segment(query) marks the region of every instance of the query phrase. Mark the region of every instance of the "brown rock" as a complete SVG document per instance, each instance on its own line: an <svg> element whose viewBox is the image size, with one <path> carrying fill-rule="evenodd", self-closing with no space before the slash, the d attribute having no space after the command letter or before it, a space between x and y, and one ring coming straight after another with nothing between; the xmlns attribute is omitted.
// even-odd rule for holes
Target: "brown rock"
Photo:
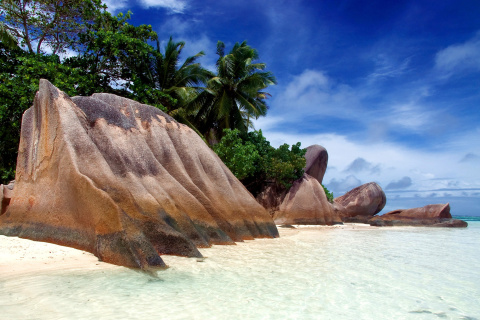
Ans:
<svg viewBox="0 0 480 320"><path fill-rule="evenodd" d="M266 187L262 192L258 194L256 198L257 202L263 206L269 213L273 217L278 210L286 195L288 190L284 188L280 187L275 184L273 184Z"/></svg>
<svg viewBox="0 0 480 320"><path fill-rule="evenodd" d="M423 207L407 209L401 209L388 212L383 215L385 219L392 219L398 217L413 218L417 219L434 218L452 218L450 211L450 207L448 203L446 204L431 204Z"/></svg>
<svg viewBox="0 0 480 320"><path fill-rule="evenodd" d="M375 217L369 220L369 223L374 226L420 226L443 227L467 227L467 223L461 220L456 219L452 219L449 203L445 204L433 204L418 208L394 210L383 215Z"/></svg>
<svg viewBox="0 0 480 320"><path fill-rule="evenodd" d="M274 220L276 224L314 224L329 225L342 223L340 218L334 211L332 206L328 201L324 191L318 180L305 173L303 177L294 182L284 200L280 206L279 211L275 213Z"/></svg>
<svg viewBox="0 0 480 320"><path fill-rule="evenodd" d="M334 207L336 211L338 211L341 218L346 221L351 217L360 216L373 216L382 210L386 203L386 198L385 194L379 185L373 181L353 189L342 196L334 199Z"/></svg>
<svg viewBox="0 0 480 320"><path fill-rule="evenodd" d="M196 133L155 108L109 94L96 94L91 97L76 97L72 99L45 80L41 80L33 107L24 112L16 174L15 193L5 214L0 216L0 234L50 242L92 252L103 261L129 267L147 269L166 266L159 255L168 254L201 257L197 247L206 247L212 244L228 244L257 237L277 237L278 231L267 213Z"/></svg>
<svg viewBox="0 0 480 320"><path fill-rule="evenodd" d="M313 177L322 183L324 175L326 171L328 162L328 155L327 150L323 147L319 145L313 145L308 147L305 155L306 161L306 166L304 170L307 174Z"/></svg>
<svg viewBox="0 0 480 320"><path fill-rule="evenodd" d="M13 196L13 192L15 180L13 180L7 185L0 184L0 215L3 215L6 211L10 203L11 199Z"/></svg>

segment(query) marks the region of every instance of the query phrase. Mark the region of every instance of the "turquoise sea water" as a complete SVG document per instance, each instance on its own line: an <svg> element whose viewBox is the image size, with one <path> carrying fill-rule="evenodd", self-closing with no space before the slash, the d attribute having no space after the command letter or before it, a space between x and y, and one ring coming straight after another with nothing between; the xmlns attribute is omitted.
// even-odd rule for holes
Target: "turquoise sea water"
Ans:
<svg viewBox="0 0 480 320"><path fill-rule="evenodd" d="M171 267L156 278L121 267L104 270L87 270L77 269L42 272L6 277L0 276L0 319L439 319L480 319L480 219L469 217L469 227L465 229L406 228L305 228L293 230L281 230L282 237L278 239L261 239L232 246L218 246L201 250L206 258L202 260L166 256L166 261Z"/></svg>

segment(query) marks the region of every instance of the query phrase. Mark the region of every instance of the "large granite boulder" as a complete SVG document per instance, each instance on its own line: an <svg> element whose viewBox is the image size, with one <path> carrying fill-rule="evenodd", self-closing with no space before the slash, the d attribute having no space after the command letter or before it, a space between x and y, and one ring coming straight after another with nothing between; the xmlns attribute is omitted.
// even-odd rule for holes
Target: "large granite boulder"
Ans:
<svg viewBox="0 0 480 320"><path fill-rule="evenodd" d="M270 216L194 131L155 108L110 94L95 94L91 97L69 97L45 80L41 80L34 104L23 116L14 195L6 212L0 216L0 234L50 242L89 251L105 262L129 267L146 269L166 267L160 255L169 254L193 257L201 257L197 247L207 247L213 244L233 244L237 241L259 237L278 237L278 232Z"/></svg>
<svg viewBox="0 0 480 320"><path fill-rule="evenodd" d="M334 211L332 206L328 201L322 186L318 180L305 173L303 177L295 181L281 204L279 209L274 216L274 220L276 224L301 224L324 225L341 224L342 222L338 214Z"/></svg>
<svg viewBox="0 0 480 320"><path fill-rule="evenodd" d="M456 219L452 219L449 203L445 204L433 204L422 207L409 209L401 209L388 212L383 215L374 217L369 220L369 223L374 226L420 226L443 227L467 227L468 224L464 221Z"/></svg>
<svg viewBox="0 0 480 320"><path fill-rule="evenodd" d="M13 180L7 185L0 184L0 215L4 214L6 211L10 203L10 201L13 196L14 185L15 181Z"/></svg>
<svg viewBox="0 0 480 320"><path fill-rule="evenodd" d="M304 170L306 174L315 179L321 184L327 167L328 159L328 153L324 147L317 145L313 145L306 148L307 150L305 155L306 163ZM280 207L289 191L282 187L273 184L269 185L256 196L256 200L273 216L280 210Z"/></svg>
<svg viewBox="0 0 480 320"><path fill-rule="evenodd" d="M323 147L319 145L313 145L308 147L305 156L306 162L306 166L304 170L305 173L318 180L321 185L327 168L328 160L328 155L327 150Z"/></svg>
<svg viewBox="0 0 480 320"><path fill-rule="evenodd" d="M344 195L334 199L334 210L338 212L343 221L348 222L365 222L383 209L386 203L386 198L385 194L379 185L373 181L353 189Z"/></svg>

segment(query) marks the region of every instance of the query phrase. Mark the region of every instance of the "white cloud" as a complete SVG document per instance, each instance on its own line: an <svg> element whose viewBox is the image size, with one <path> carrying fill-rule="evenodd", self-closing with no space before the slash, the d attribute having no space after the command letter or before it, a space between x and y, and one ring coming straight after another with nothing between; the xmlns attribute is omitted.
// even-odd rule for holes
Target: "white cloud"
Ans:
<svg viewBox="0 0 480 320"><path fill-rule="evenodd" d="M114 14L127 7L128 5L128 0L106 0L102 1L107 5L107 9L110 13Z"/></svg>
<svg viewBox="0 0 480 320"><path fill-rule="evenodd" d="M432 123L432 119L436 117L436 112L431 111L420 105L415 102L408 102L408 103L397 105L393 105L387 115L384 119L392 126L399 126L403 129L407 129L411 131L424 131L428 127L429 129Z"/></svg>
<svg viewBox="0 0 480 320"><path fill-rule="evenodd" d="M290 119L297 119L301 116L327 115L342 118L349 118L353 116L355 111L358 111L360 103L361 96L349 86L344 84L337 84L324 73L322 71L306 69L300 75L294 76L291 82L286 86L284 90L278 90L280 93L274 98L272 103L278 108L289 113Z"/></svg>
<svg viewBox="0 0 480 320"><path fill-rule="evenodd" d="M187 6L187 1L183 0L140 0L139 3L142 7L147 8L164 8L171 11L173 13L182 13L186 10ZM107 5L108 9L107 10L113 14L117 13L123 9L128 8L130 4L128 0L104 0L103 2Z"/></svg>
<svg viewBox="0 0 480 320"><path fill-rule="evenodd" d="M435 68L440 71L444 72L448 75L458 72L469 71L480 71L480 32L464 43L452 45L438 52L435 58Z"/></svg>
<svg viewBox="0 0 480 320"><path fill-rule="evenodd" d="M187 2L183 0L140 0L140 4L144 7L147 8L165 8L170 10L175 13L183 13L187 7Z"/></svg>
<svg viewBox="0 0 480 320"><path fill-rule="evenodd" d="M323 180L327 186L335 188L335 197L340 196L345 192L363 183L376 182L387 192L387 198L405 198L412 197L416 194L425 201L425 197L435 192L439 194L447 192L455 197L461 196L464 188L480 188L480 171L466 165L459 165L459 158L476 148L480 149L480 141L469 133L452 140L460 139L465 142L465 146L459 146L455 149L441 148L437 151L420 150L382 141L376 142L363 141L359 142L352 140L346 136L332 133L299 134L278 130L278 122L282 123L283 119L277 116L256 121L256 128L262 130L265 137L276 147L284 143L291 145L300 141L303 148L316 143L326 148L329 155L328 167ZM392 182L402 182L406 185L406 176L411 179L411 184L408 188L408 192L397 189L386 190L388 185ZM356 170L352 176L352 171L348 170L358 158L363 159L361 169L378 167L382 169L374 173L370 170ZM446 141L445 145L452 145L455 141ZM469 197L474 196L472 192L465 194Z"/></svg>

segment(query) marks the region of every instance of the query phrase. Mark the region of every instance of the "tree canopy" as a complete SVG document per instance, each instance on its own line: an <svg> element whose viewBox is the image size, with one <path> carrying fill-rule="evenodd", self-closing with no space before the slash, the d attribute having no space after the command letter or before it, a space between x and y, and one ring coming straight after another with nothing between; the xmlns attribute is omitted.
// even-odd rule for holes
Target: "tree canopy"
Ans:
<svg viewBox="0 0 480 320"><path fill-rule="evenodd" d="M11 49L15 49L17 46L17 42L16 38L12 35L3 22L0 22L0 42L4 44L7 48Z"/></svg>
<svg viewBox="0 0 480 320"><path fill-rule="evenodd" d="M265 63L255 62L259 58L257 50L247 45L246 41L235 44L229 53L225 55L225 44L219 40L217 44L217 53L219 57L216 64L217 74L207 81L206 89L200 93L194 103L196 111L194 122L199 130L205 135L210 142L214 143L222 137L225 129L237 129L242 133L246 133L252 126L250 121L266 114L268 108L265 101L269 94L263 90L277 82L274 76L271 72L264 71L266 67Z"/></svg>
<svg viewBox="0 0 480 320"><path fill-rule="evenodd" d="M306 162L305 157L306 149L302 149L300 142L290 147L288 144L284 144L277 148L272 147L263 135L261 130L242 134L238 129L224 129L224 135L218 144L214 145L213 149L227 166L246 187L255 196L263 190L267 185L272 184L281 189L289 189L292 183L303 175Z"/></svg>
<svg viewBox="0 0 480 320"><path fill-rule="evenodd" d="M20 130L20 123L23 112L31 106L40 79L45 78L70 95L90 95L96 92L109 92L157 107L189 126L213 145L223 136L225 128L237 129L242 136L246 135L253 119L266 114L267 110L266 100L269 95L264 89L277 82L272 73L265 71L266 65L258 61L258 51L245 42L236 43L226 55L224 42L219 41L217 45L218 60L216 73L206 70L199 62L203 52L181 59L186 42L169 39L161 51L157 33L148 25L135 26L129 23L131 13L112 15L100 0L1 0L0 5L0 179L5 182L14 177ZM253 167L246 166L247 161L253 159L253 166L258 166L265 151L260 148L262 138L251 136L249 142L235 140L244 157L236 173L244 179L251 179ZM276 171L275 178L281 183L290 179L281 177L282 165L273 163L264 173L267 179ZM285 150L281 150L273 159L280 159ZM60 59L60 53L68 53L66 58ZM216 150L221 153L222 144ZM234 142L223 142L226 146ZM231 151L224 149L226 155Z"/></svg>
<svg viewBox="0 0 480 320"><path fill-rule="evenodd" d="M47 47L53 54L65 52L69 48L74 48L78 40L78 35L85 29L88 24L101 10L107 8L98 0L43 0L39 1L31 0L2 0L0 3L0 15L4 17L4 22L6 27L13 36L20 40L20 44L27 47L29 52L41 53Z"/></svg>

